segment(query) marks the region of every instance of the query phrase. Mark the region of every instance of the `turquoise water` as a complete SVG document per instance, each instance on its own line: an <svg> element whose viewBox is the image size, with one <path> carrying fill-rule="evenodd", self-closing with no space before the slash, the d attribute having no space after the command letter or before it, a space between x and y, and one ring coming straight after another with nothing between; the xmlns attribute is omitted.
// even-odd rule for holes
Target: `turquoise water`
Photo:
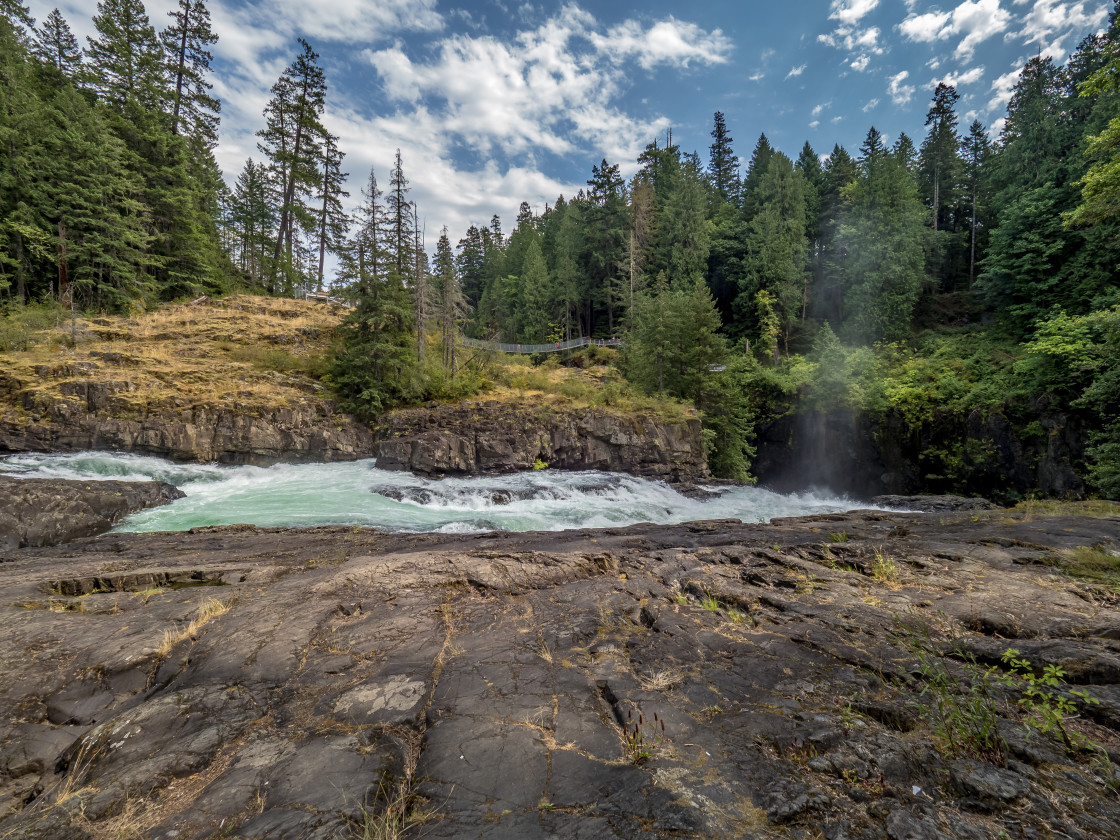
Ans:
<svg viewBox="0 0 1120 840"><path fill-rule="evenodd" d="M182 464L152 457L101 452L63 454L22 454L0 459L0 473L25 477L85 479L162 480L181 488L186 498L130 516L117 525L116 531L185 530L195 526L249 523L263 527L355 524L402 532L470 533L493 530L522 531L621 526L640 522L673 523L702 519L734 518L749 522L865 507L854 500L813 493L784 495L753 487L713 488L714 496L701 500L682 496L666 484L613 473L544 471L490 477L430 479L377 469L373 459L333 464L281 464L269 467Z"/></svg>

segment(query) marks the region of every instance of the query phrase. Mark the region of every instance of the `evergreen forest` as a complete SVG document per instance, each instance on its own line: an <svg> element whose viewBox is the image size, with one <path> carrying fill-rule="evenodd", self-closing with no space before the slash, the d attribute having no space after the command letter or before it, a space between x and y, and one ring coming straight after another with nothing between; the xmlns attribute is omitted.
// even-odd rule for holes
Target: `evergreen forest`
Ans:
<svg viewBox="0 0 1120 840"><path fill-rule="evenodd" d="M18 0L0 0L0 305L9 319L38 307L110 313L238 290L288 296L323 290L353 301L326 375L348 408L368 415L422 399L463 397L486 383L458 345L457 336L536 344L583 336L624 340L613 363L637 391L690 402L702 413L715 474L748 480L760 425L790 412L840 409L887 418L921 442L926 484L935 491L979 489L967 479L992 456L963 433L976 417L999 412L1025 441L1047 435L1040 414L1059 414L1086 429L1082 469L1089 492L1120 499L1120 2L1103 34L1086 36L1066 63L1035 57L1024 66L997 137L978 121L960 123L957 90L939 83L929 103L924 136L888 141L872 126L859 148L776 150L762 133L747 155L717 110L706 151L683 151L667 136L648 143L629 179L608 159L590 166L586 187L535 212L523 202L509 232L495 213L489 223L441 234L429 250L399 149L390 172L367 174L356 202L348 202L344 150L324 122L327 81L312 45L300 39L261 116L256 156L226 185L215 159L221 103L211 93L210 47L217 41L204 0L180 0L157 26L139 0L100 0L94 20L97 36L81 46L58 10L36 22Z"/></svg>

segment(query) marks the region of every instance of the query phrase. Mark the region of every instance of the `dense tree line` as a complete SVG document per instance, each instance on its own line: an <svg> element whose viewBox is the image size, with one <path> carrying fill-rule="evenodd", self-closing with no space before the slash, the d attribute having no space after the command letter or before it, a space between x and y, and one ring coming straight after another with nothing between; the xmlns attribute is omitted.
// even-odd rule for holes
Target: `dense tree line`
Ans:
<svg viewBox="0 0 1120 840"><path fill-rule="evenodd" d="M16 0L0 0L0 138L6 165L0 171L0 296L17 303L50 295L96 309L122 309L134 302L242 287L289 295L327 286L359 302L344 326L331 376L352 409L373 412L429 394L454 395L465 360L456 353L456 334L534 343L583 336L626 338L619 366L638 388L693 401L705 414L719 471L741 476L749 463L751 418L782 388L810 396L836 392L821 360L853 372L874 346L880 374L918 345L922 330L985 327L984 339L1010 351L1017 383L1104 418L1087 465L1098 487L1120 493L1120 367L1120 218L1120 22L1114 10L1107 32L1085 38L1064 66L1042 56L1028 61L1014 89L1004 127L995 140L978 120L962 128L953 86L936 85L920 143L903 134L889 142L872 126L857 151L836 145L824 155L806 143L795 156L774 148L763 133L742 164L724 114L716 112L706 161L664 137L646 146L630 179L610 160L593 165L585 188L536 212L524 202L508 235L497 215L454 240L444 228L431 259L399 149L384 190L370 172L356 214L346 213L344 154L323 120L328 82L306 40L273 86L258 135L259 160L248 159L232 190L225 189L213 156L220 107L207 82L214 35L203 0L180 0L158 33L139 0L101 0L94 22L98 35L81 47L56 9L39 26ZM818 380L797 379L811 367Z"/></svg>
<svg viewBox="0 0 1120 840"><path fill-rule="evenodd" d="M0 294L22 303L50 294L85 308L121 309L136 301L223 290L231 275L219 235L221 177L213 157L219 104L208 92L209 47L216 39L210 29L208 12L200 0L180 0L163 31L157 33L139 0L101 0L94 21L97 34L82 48L57 8L37 27L27 9L15 0L4 0L0 10L0 140L5 160L0 175Z"/></svg>

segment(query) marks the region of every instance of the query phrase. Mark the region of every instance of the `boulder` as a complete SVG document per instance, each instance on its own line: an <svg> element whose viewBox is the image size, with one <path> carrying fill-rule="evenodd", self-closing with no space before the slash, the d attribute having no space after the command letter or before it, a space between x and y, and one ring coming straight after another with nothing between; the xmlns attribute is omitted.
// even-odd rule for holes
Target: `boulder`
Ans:
<svg viewBox="0 0 1120 840"><path fill-rule="evenodd" d="M177 488L164 482L80 481L53 479L26 479L0 476L0 548L14 549L25 546L52 546L78 538L102 533L108 530L123 517L147 508L166 504L186 495Z"/></svg>

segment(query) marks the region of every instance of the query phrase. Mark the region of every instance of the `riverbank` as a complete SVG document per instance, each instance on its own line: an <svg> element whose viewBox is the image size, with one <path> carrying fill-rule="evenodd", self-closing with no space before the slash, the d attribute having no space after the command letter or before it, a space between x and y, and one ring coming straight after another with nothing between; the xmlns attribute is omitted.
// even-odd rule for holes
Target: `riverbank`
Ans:
<svg viewBox="0 0 1120 840"><path fill-rule="evenodd" d="M140 835L156 838L361 836L362 828L404 817L427 837L585 835L600 837L796 837L817 830L827 837L1029 837L1039 823L1070 836L1111 836L1120 828L1114 764L1120 763L1120 614L1114 589L1077 582L1062 570L1079 551L1119 552L1120 516L1046 515L1037 509L918 514L853 512L754 524L724 521L537 534L393 535L350 527L303 530L229 527L174 534L110 534L57 549L25 549L0 563L0 709L0 834L70 838ZM984 670L1012 645L1036 668L1062 666L1067 682L1097 700L1064 721L1067 733L1103 749L1067 751L1057 732L1026 734L1018 691ZM961 730L938 731L922 663L942 669L948 698L988 681L996 741L976 744Z"/></svg>
<svg viewBox="0 0 1120 840"><path fill-rule="evenodd" d="M44 334L24 351L5 353L0 378L0 453L108 450L162 457L184 462L266 465L285 463L346 461L377 456L385 466L431 476L513 472L547 463L552 469L604 469L686 483L709 475L697 412L676 403L634 397L600 366L585 370L488 362L497 381L479 399L453 405L431 401L422 407L387 412L372 425L341 411L322 378L332 333L342 316L341 308L310 302L238 295L199 304L170 306L135 316L82 319L71 336L66 324Z"/></svg>

